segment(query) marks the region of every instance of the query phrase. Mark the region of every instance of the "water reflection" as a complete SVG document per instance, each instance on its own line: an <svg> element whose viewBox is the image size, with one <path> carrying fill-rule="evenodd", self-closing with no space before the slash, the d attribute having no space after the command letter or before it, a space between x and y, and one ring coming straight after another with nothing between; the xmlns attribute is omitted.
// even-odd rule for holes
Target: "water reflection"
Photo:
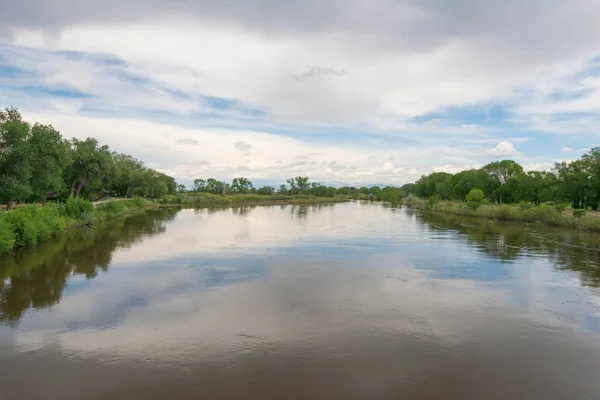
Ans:
<svg viewBox="0 0 600 400"><path fill-rule="evenodd" d="M22 249L0 257L0 322L14 325L19 322L24 313L30 308L39 309L56 305L60 300L68 280L79 275L89 279L96 277L99 271L107 271L111 261L112 252L120 248L130 248L146 237L165 232L165 222L173 219L176 212L169 210L162 210L151 214L133 216L127 219L110 220L91 228L77 229L59 236L53 240L41 244L34 249Z"/></svg>
<svg viewBox="0 0 600 400"><path fill-rule="evenodd" d="M591 286L598 285L598 237L569 231L556 231L423 214L370 202L321 206L282 206L180 211L176 215L165 211L120 221L92 231L72 233L31 252L20 252L2 267L2 318L9 326L0 327L0 384L9 398L264 398L493 399L516 398L548 399L593 398L600 391L595 372L600 365L600 292ZM580 286L579 275L588 287Z"/></svg>
<svg viewBox="0 0 600 400"><path fill-rule="evenodd" d="M586 232L515 224L494 222L473 218L434 214L417 214L419 220L427 224L428 228L433 231L450 231L457 232L465 237L473 248L494 258L507 262L514 261L524 257L533 257L537 256L549 259L556 268L577 271L580 275L582 284L595 287L600 286L600 235Z"/></svg>

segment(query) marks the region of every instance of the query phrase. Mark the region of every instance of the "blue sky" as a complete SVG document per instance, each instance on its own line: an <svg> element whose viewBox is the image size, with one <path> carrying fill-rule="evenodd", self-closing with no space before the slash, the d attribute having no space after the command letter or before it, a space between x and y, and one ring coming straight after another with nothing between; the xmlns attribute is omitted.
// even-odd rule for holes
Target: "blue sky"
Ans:
<svg viewBox="0 0 600 400"><path fill-rule="evenodd" d="M600 51L597 0L583 0L572 6L556 0L517 2L457 0L450 9L442 0L375 0L369 3L336 1L278 2L274 13L264 1L230 1L227 6L205 0L195 2L154 0L150 3L137 0L101 5L88 1L64 0L51 6L40 0L9 4L0 21L0 106L17 106L29 120L52 124L67 137L94 136L114 149L131 154L187 183L197 177L227 179L244 175L257 182L278 183L302 173L317 181L344 184L404 184L432 171L456 171L480 166L495 159L512 158L530 169L549 169L555 161L570 160L600 143Z"/></svg>

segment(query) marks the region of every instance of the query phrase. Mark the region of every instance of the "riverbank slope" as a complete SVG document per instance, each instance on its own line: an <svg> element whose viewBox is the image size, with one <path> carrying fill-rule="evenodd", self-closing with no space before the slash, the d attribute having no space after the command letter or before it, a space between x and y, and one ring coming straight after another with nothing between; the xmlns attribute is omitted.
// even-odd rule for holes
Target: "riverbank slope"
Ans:
<svg viewBox="0 0 600 400"><path fill-rule="evenodd" d="M65 203L49 203L44 206L37 204L24 205L9 212L0 212L0 254L9 251L16 247L33 246L48 239L62 231L84 225L90 225L105 219L118 217L159 207L174 207L215 208L249 206L260 205L305 205L343 202L348 200L340 197L319 197L303 195L255 195L251 194L217 195L203 193L195 195L167 196L160 199L147 200L142 198L126 199L108 199L95 204L83 199L70 199Z"/></svg>
<svg viewBox="0 0 600 400"><path fill-rule="evenodd" d="M433 212L483 218L491 220L510 221L540 224L558 227L564 227L581 230L600 232L600 214L587 211L584 215L574 215L573 209L563 209L559 207L547 204L536 205L530 204L503 204L497 205L485 204L475 209L468 206L464 202L446 201L434 202L412 196L408 196L401 203L407 207Z"/></svg>

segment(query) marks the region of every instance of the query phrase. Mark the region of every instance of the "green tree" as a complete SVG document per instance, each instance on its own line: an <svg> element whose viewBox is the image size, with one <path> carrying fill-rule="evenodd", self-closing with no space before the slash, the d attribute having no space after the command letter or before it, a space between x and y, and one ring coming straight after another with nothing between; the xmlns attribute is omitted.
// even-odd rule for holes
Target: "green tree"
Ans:
<svg viewBox="0 0 600 400"><path fill-rule="evenodd" d="M583 209L586 205L586 198L588 191L591 176L590 172L589 163L585 159L568 162L555 163L555 171L558 177L558 192L561 199L570 202L573 208L578 209Z"/></svg>
<svg viewBox="0 0 600 400"><path fill-rule="evenodd" d="M68 141L64 140L58 131L51 126L36 124L32 127L29 142L29 153L32 163L31 189L35 201L40 201L45 204L49 193L54 192L58 192L65 187L63 172L73 163L71 150Z"/></svg>
<svg viewBox="0 0 600 400"><path fill-rule="evenodd" d="M480 189L472 189L467 195L466 197L467 205L473 209L475 209L474 210L478 208L483 204L484 200L484 194L482 190Z"/></svg>
<svg viewBox="0 0 600 400"><path fill-rule="evenodd" d="M74 138L72 141L72 151L73 163L70 168L69 175L71 181L70 196L79 197L83 188L86 187L91 191L100 191L104 189L114 168L114 161L108 147L99 145L96 139L92 138L88 138L84 140L79 140Z"/></svg>
<svg viewBox="0 0 600 400"><path fill-rule="evenodd" d="M21 202L28 198L31 193L30 181L33 173L32 163L28 140L30 135L30 125L23 120L19 112L14 108L8 108L0 112L0 201L6 202L8 211L12 208L15 202Z"/></svg>
<svg viewBox="0 0 600 400"><path fill-rule="evenodd" d="M295 178L296 185L300 193L302 193L309 188L309 179L310 178L306 177L299 176Z"/></svg>
<svg viewBox="0 0 600 400"><path fill-rule="evenodd" d="M493 182L491 189L491 193L490 197L494 199L497 203L503 203L510 193L505 186L511 177L523 173L523 167L514 161L510 160L503 160L489 163L482 168L489 176Z"/></svg>
<svg viewBox="0 0 600 400"><path fill-rule="evenodd" d="M206 190L206 181L203 179L199 179L199 178L194 180L194 191L199 192L205 192Z"/></svg>
<svg viewBox="0 0 600 400"><path fill-rule="evenodd" d="M234 178L231 185L231 191L234 193L243 194L247 194L251 192L253 188L253 184L252 183L249 179L242 177L238 178Z"/></svg>
<svg viewBox="0 0 600 400"><path fill-rule="evenodd" d="M257 193L261 195L271 195L275 193L275 188L274 188L270 186L263 186L257 190Z"/></svg>

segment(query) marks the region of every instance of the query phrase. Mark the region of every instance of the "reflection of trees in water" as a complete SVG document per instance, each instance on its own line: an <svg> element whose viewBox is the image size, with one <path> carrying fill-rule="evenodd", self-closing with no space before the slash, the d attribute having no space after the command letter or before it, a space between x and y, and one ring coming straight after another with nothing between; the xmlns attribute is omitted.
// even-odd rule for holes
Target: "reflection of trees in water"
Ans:
<svg viewBox="0 0 600 400"><path fill-rule="evenodd" d="M248 214L257 207L255 206L241 206L237 207L233 207L232 210L233 214L241 216L244 216Z"/></svg>
<svg viewBox="0 0 600 400"><path fill-rule="evenodd" d="M288 205L287 208L289 212L290 212L294 219L302 220L307 219L309 215L311 216L315 216L320 213L327 209L331 209L335 204L329 203L321 203L323 204L301 205Z"/></svg>
<svg viewBox="0 0 600 400"><path fill-rule="evenodd" d="M119 219L106 221L92 228L82 228L67 232L34 248L19 249L13 253L0 256L0 323L17 324L25 312L31 308L39 309L51 306L59 302L69 277L73 275L81 275L89 279L97 276L98 270L106 271L110 263L112 254L118 248L128 248L147 237L165 232L164 222L173 219L176 212L164 209L154 212L130 217L126 219Z"/></svg>
<svg viewBox="0 0 600 400"><path fill-rule="evenodd" d="M566 269L579 272L583 285L600 286L600 234L571 230L535 227L522 224L492 223L481 219L458 216L423 213L416 213L417 219L426 223L430 230L443 231L452 230L466 236L467 240L475 247L481 251L495 258L505 261L510 261L529 254L540 254L549 259L560 269Z"/></svg>

